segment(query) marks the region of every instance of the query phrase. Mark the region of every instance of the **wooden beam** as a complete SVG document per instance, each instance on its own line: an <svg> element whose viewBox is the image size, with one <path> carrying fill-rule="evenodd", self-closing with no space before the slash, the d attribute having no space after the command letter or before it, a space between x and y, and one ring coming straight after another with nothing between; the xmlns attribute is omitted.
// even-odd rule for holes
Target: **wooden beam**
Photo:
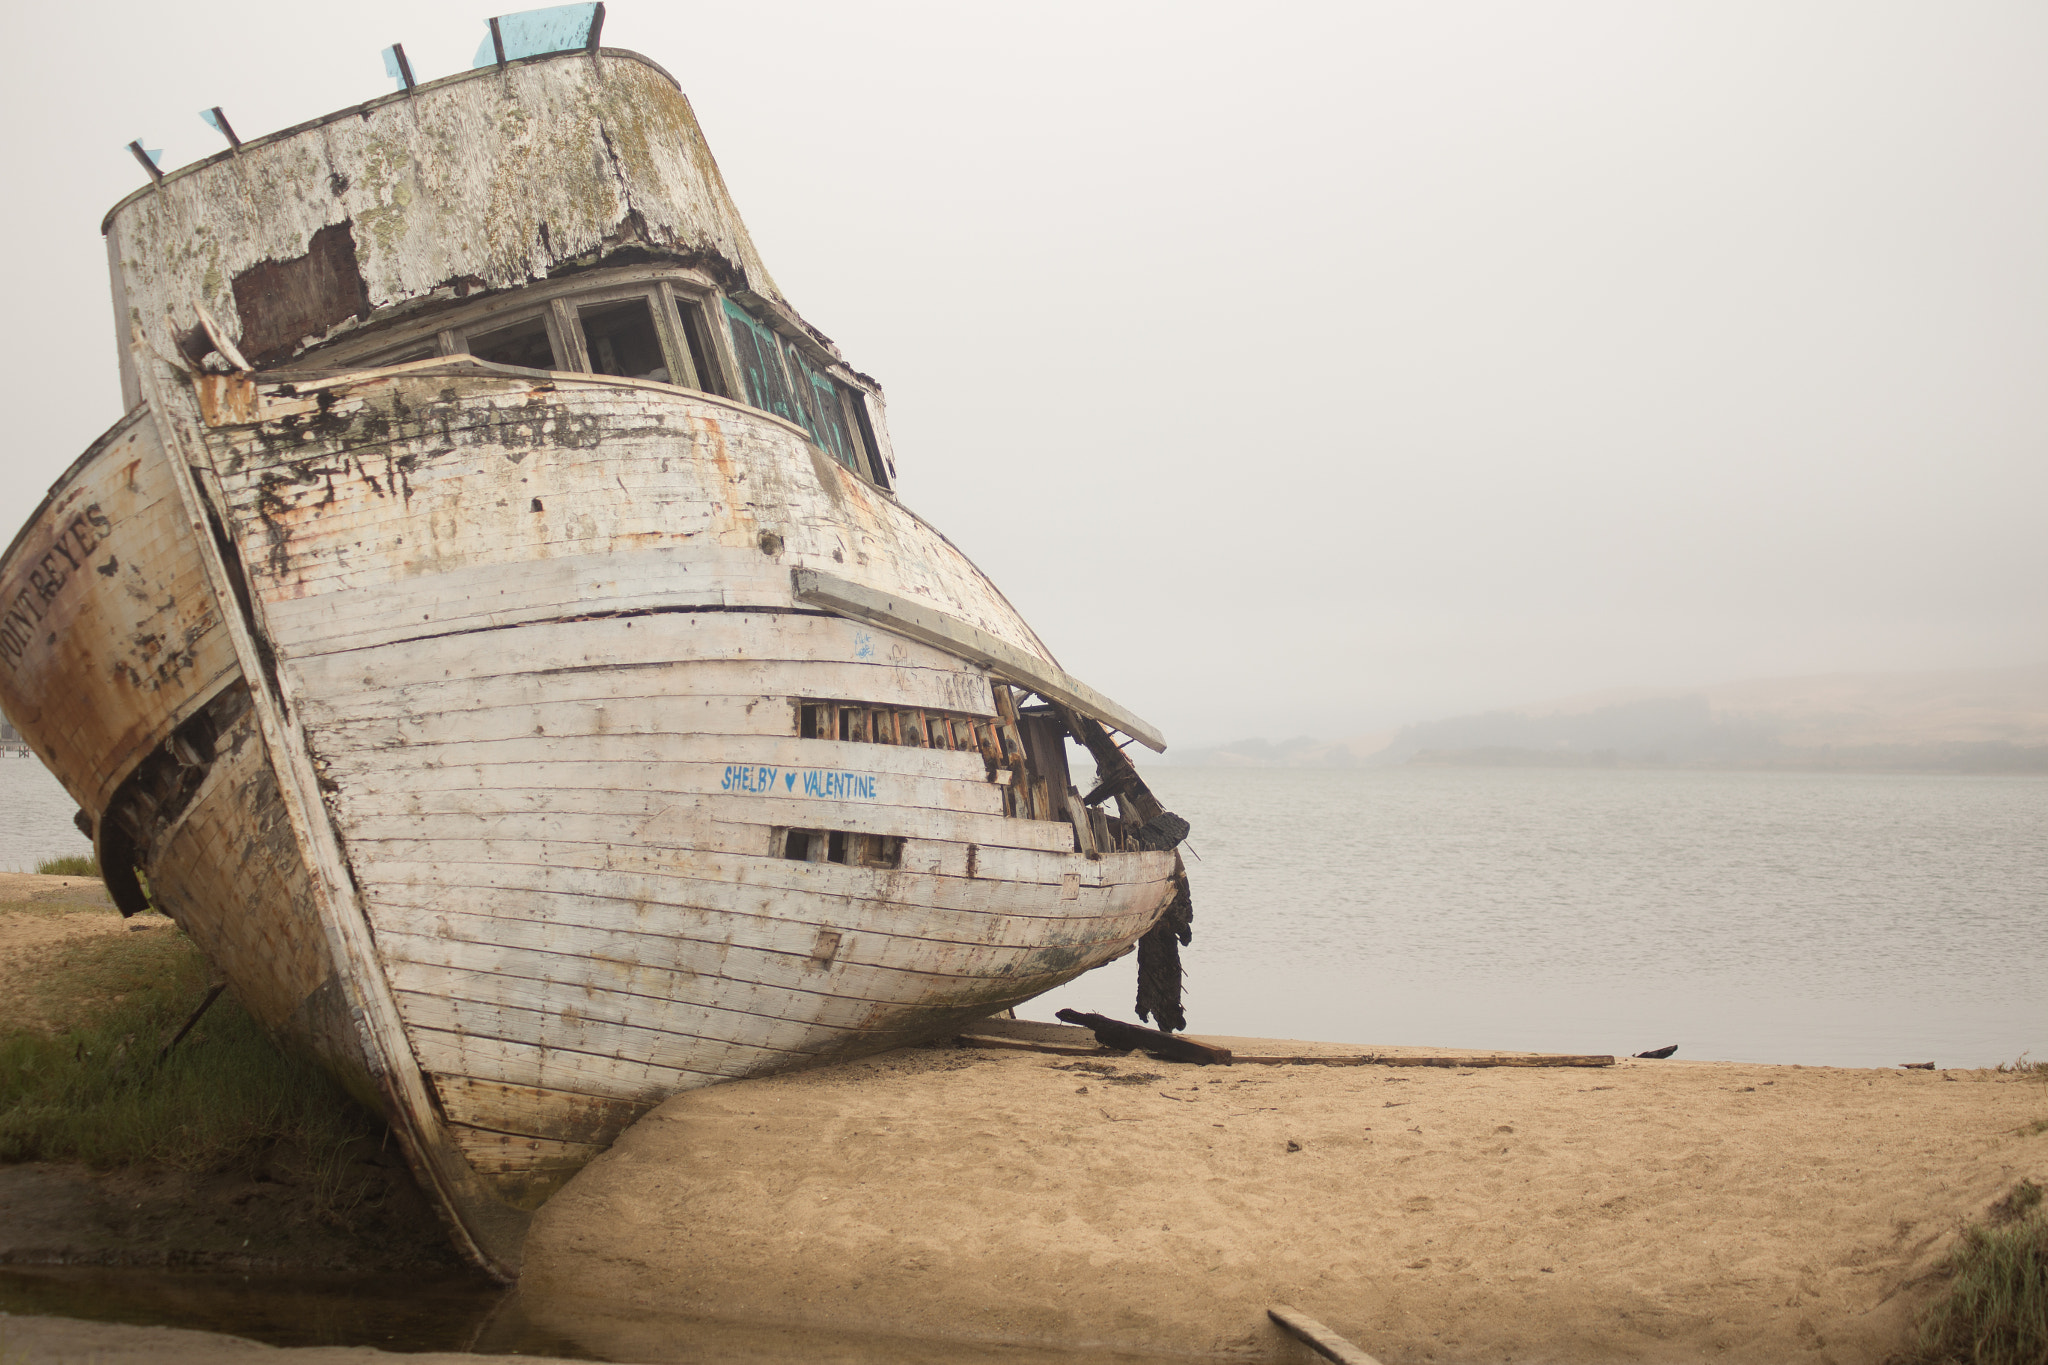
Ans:
<svg viewBox="0 0 2048 1365"><path fill-rule="evenodd" d="M137 160L150 175L152 184L161 184L164 178L164 174L153 158L143 148L139 139L130 141L128 148Z"/></svg>
<svg viewBox="0 0 2048 1365"><path fill-rule="evenodd" d="M1512 1054L1453 1054L1389 1055L1367 1054L1337 1055L1236 1055L1234 1061L1241 1064L1268 1065L1372 1066L1471 1069L1502 1067L1557 1068L1595 1068L1615 1065L1615 1059L1612 1055Z"/></svg>
<svg viewBox="0 0 2048 1365"><path fill-rule="evenodd" d="M1380 1365L1377 1360L1336 1333L1324 1324L1287 1305L1277 1304L1269 1306L1268 1315L1271 1320L1323 1357L1339 1365Z"/></svg>
<svg viewBox="0 0 2048 1365"><path fill-rule="evenodd" d="M1234 1057L1228 1049L1113 1019L1097 1014L1062 1009L1056 1013L1056 1018L1091 1030L1097 1042L1104 1047L1124 1051L1143 1051L1162 1060L1186 1062L1205 1065L1215 1064L1230 1065Z"/></svg>
<svg viewBox="0 0 2048 1365"><path fill-rule="evenodd" d="M1009 681L1129 735L1156 752L1164 752L1167 742L1155 727L1055 666L944 611L818 571L798 568L792 574L795 599L965 657Z"/></svg>

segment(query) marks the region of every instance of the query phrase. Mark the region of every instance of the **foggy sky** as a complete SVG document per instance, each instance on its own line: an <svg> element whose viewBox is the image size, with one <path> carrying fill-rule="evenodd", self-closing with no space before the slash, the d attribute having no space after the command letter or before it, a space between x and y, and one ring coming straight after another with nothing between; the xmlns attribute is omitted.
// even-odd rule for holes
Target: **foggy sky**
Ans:
<svg viewBox="0 0 2048 1365"><path fill-rule="evenodd" d="M1176 746L1309 732L1330 737L1597 687L1840 670L1988 666L2048 660L2048 80L2048 11L2035 4L845 4L704 5L616 0L603 39L654 57L685 86L767 265L795 306L886 387L904 500L937 523L1006 591L1070 670L1163 727ZM0 334L10 434L0 484L6 534L120 408L100 218L143 178L122 144L140 136L174 169L220 148L195 111L220 103L245 139L387 92L377 50L399 39L421 80L468 68L488 4L148 4L23 8L6 91L8 326Z"/></svg>

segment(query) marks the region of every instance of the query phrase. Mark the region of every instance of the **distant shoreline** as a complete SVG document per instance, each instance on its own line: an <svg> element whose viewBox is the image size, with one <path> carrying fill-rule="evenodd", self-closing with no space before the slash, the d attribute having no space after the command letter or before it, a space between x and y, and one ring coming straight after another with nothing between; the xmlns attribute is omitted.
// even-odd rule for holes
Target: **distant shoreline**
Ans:
<svg viewBox="0 0 2048 1365"><path fill-rule="evenodd" d="M1611 750L1549 750L1502 746L1478 746L1466 749L1424 749L1398 757L1371 755L1361 758L1339 750L1277 759L1222 746L1166 756L1162 761L1175 766L1256 769L1388 769L1411 767L1743 772L1841 773L1877 775L2048 776L2048 746L1969 746L1990 752L1956 753L1953 746L1879 746L1811 752L1787 750L1779 754L1718 761Z"/></svg>
<svg viewBox="0 0 2048 1365"><path fill-rule="evenodd" d="M1634 755L1612 750L1558 752L1498 746L1461 750L1422 750L1391 766L1610 768L1657 770L1828 772L1910 775L2048 775L2048 746L1880 746L1809 753L1789 749L1780 755L1719 762L1708 760L1673 760L1650 754ZM1965 747L1986 752L1959 754L1953 751Z"/></svg>

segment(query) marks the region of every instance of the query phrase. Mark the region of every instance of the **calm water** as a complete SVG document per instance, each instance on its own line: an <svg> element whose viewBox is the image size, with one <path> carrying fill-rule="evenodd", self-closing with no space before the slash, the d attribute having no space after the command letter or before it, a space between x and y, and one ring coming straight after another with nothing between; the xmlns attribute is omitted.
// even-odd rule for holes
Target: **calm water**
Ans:
<svg viewBox="0 0 2048 1365"><path fill-rule="evenodd" d="M28 757L0 754L0 871L33 871L38 861L59 856L92 854L91 843L78 830L72 820L78 807L38 759Z"/></svg>
<svg viewBox="0 0 2048 1365"><path fill-rule="evenodd" d="M2037 778L1513 769L1261 770L1160 767L1145 774L1165 802L1192 822L1196 939L1187 952L1190 1027L1198 1032L1479 1048L1632 1053L1677 1042L1680 1057L1859 1066L1933 1060L1946 1067L2008 1063L2024 1051L2048 1058L2048 780ZM1062 1005L1130 1016L1135 967L1128 957L1026 1008L1034 1016Z"/></svg>

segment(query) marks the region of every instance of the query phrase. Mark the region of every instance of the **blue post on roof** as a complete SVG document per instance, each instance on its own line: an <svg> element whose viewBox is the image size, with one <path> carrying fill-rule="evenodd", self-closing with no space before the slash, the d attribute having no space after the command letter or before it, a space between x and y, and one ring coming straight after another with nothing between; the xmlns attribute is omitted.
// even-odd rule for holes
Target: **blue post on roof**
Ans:
<svg viewBox="0 0 2048 1365"><path fill-rule="evenodd" d="M529 57L576 50L596 51L606 10L602 2L569 4L499 16L488 21L492 31L480 44L473 62L473 69Z"/></svg>
<svg viewBox="0 0 2048 1365"><path fill-rule="evenodd" d="M163 153L161 149L145 149L139 139L127 143L127 148L148 173L153 183L160 183L164 177L160 164Z"/></svg>
<svg viewBox="0 0 2048 1365"><path fill-rule="evenodd" d="M233 148L240 148L241 142L220 107L216 106L209 109L200 111L199 117L223 136Z"/></svg>
<svg viewBox="0 0 2048 1365"><path fill-rule="evenodd" d="M408 61L401 44L395 43L381 52L387 76L396 81L396 88L410 92L415 87L415 81Z"/></svg>

